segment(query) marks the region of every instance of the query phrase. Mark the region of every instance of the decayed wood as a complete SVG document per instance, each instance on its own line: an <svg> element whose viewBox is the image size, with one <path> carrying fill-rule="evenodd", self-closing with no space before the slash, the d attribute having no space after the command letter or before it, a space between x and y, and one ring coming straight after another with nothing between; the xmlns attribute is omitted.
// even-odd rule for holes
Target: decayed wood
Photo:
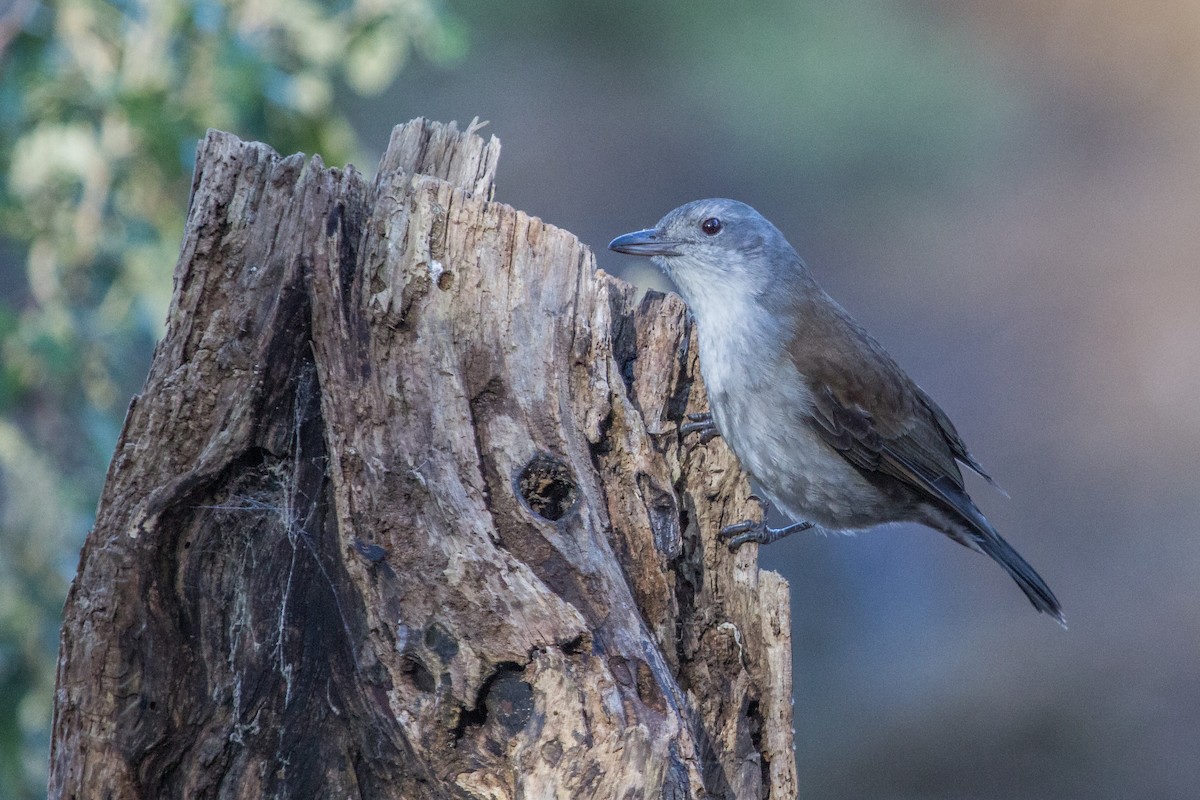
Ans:
<svg viewBox="0 0 1200 800"><path fill-rule="evenodd" d="M752 545L732 556L713 536L719 527L755 512L744 477L724 443L682 440L676 428L685 413L704 409L693 335L679 299L655 294L635 306L633 288L596 270L593 255L571 235L490 199L499 143L420 119L396 129L375 181L213 132L202 142L168 327L142 394L132 404L67 604L59 663L50 786L53 797L690 798L793 797L788 596L783 579L757 569Z"/></svg>

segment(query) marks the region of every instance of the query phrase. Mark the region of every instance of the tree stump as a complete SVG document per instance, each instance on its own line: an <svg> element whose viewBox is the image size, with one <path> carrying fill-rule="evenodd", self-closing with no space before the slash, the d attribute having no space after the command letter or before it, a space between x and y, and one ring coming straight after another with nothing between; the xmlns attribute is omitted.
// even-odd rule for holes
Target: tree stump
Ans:
<svg viewBox="0 0 1200 800"><path fill-rule="evenodd" d="M719 527L755 513L744 476L725 444L680 437L679 420L705 407L693 331L679 298L655 294L634 305L635 289L595 269L593 254L572 235L491 200L499 142L420 119L396 128L375 180L213 131L201 143L168 324L143 391L131 404L64 613L49 780L51 797L180 798L789 798L794 796L788 591L779 575L758 571L754 545L730 554L714 536Z"/></svg>

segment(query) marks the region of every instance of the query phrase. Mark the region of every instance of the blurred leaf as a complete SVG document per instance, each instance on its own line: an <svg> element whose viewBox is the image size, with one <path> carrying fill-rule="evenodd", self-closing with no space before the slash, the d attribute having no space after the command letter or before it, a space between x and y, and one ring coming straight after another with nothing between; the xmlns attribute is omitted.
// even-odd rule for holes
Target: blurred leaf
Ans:
<svg viewBox="0 0 1200 800"><path fill-rule="evenodd" d="M116 0L19 0L0 14L18 32L0 50L0 174L6 176L0 196L0 232L25 247L24 270L0 249L0 343L0 699L0 787L11 787L12 796L37 797L43 787L60 608L129 397L138 389L164 320L186 210L196 142L210 126L267 142L282 152L320 152L329 164L361 156L356 135L333 101L341 88L376 93L393 81L412 51L439 62L461 55L463 38L437 0Z"/></svg>
<svg viewBox="0 0 1200 800"><path fill-rule="evenodd" d="M671 29L664 45L683 54L704 54L684 71L688 78L676 88L699 108L713 107L710 97L720 98L717 120L758 145L745 155L758 163L787 164L803 186L818 172L838 174L843 185L879 196L902 195L907 188L948 174L941 164L959 164L958 180L970 180L973 173L962 165L987 166L987 155L1006 141L1005 122L1012 120L1019 97L963 50L964 38L946 35L945 24L932 25L909 6L878 0L849 0L833 4L798 4L773 0L772 13L728 14L728 25L716 26L694 22ZM724 4L708 1L690 19L709 19L723 12Z"/></svg>

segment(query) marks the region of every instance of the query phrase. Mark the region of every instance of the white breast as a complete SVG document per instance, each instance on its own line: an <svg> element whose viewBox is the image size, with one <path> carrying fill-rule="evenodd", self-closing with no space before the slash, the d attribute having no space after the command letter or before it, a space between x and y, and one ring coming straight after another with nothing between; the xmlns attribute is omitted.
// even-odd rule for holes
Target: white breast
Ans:
<svg viewBox="0 0 1200 800"><path fill-rule="evenodd" d="M807 386L789 359L781 358L778 328L773 321L761 319L761 311L738 302L735 294L722 303L706 302L704 318L697 318L700 346L700 361L715 422L743 466L777 508L794 519L811 521L830 528L861 527L873 523L864 517L875 504L879 493L839 454L823 442L810 424L812 398Z"/></svg>

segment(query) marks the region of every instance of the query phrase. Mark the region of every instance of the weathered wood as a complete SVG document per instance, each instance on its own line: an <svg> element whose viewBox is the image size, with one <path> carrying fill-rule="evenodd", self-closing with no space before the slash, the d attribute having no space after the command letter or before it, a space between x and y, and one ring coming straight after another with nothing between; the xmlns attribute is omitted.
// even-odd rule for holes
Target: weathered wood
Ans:
<svg viewBox="0 0 1200 800"><path fill-rule="evenodd" d="M633 288L595 270L593 255L571 235L491 200L499 142L419 119L396 129L375 181L213 131L202 143L168 325L142 394L131 405L64 615L49 791L53 797L687 798L793 797L788 596L782 578L757 571L754 546L732 555L713 537L719 527L754 512L743 475L724 443L681 440L676 427L686 412L704 409L693 334L678 298L653 294L635 308Z"/></svg>

